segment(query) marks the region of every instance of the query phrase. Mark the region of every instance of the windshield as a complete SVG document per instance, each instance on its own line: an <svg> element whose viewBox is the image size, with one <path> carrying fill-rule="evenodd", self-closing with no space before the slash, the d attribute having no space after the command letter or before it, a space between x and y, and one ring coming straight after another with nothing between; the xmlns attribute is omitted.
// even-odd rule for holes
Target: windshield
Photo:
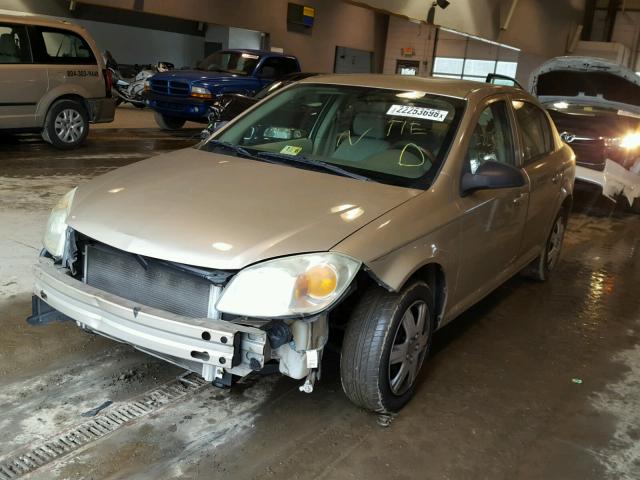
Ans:
<svg viewBox="0 0 640 480"><path fill-rule="evenodd" d="M299 84L284 90L267 99L262 105L241 117L213 140L200 145L201 149L231 154L230 146L240 146L242 151L258 157L278 157L279 161L303 168L313 168L324 162L324 170L345 171L383 183L414 188L427 188L432 182L450 147L465 106L464 100L416 92L348 86L317 84Z"/></svg>
<svg viewBox="0 0 640 480"><path fill-rule="evenodd" d="M225 72L245 76L252 74L260 58L259 56L250 53L232 52L225 52L223 51L214 53L208 56L199 63L198 68L201 70Z"/></svg>

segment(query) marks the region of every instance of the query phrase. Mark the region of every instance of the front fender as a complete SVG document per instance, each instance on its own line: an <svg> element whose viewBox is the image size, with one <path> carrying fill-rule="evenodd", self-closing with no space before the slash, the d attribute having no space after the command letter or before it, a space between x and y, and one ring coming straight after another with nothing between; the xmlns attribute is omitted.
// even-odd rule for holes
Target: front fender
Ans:
<svg viewBox="0 0 640 480"><path fill-rule="evenodd" d="M390 291L400 291L416 272L428 265L434 264L443 270L447 287L447 297L454 295L458 269L460 242L460 227L458 206L450 198L447 179L440 178L439 188L433 188L398 206L354 233L332 248L332 250L349 255L362 261L367 271L382 285Z"/></svg>

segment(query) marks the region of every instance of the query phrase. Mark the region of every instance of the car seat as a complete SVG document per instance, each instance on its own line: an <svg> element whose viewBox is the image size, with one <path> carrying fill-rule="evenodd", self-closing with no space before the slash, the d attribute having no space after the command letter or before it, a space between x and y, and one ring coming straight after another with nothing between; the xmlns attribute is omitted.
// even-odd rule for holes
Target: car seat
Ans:
<svg viewBox="0 0 640 480"><path fill-rule="evenodd" d="M364 111L355 114L352 125L352 129L339 134L337 142L338 145L331 158L352 162L359 162L388 149L390 144L386 139L386 120L383 112Z"/></svg>
<svg viewBox="0 0 640 480"><path fill-rule="evenodd" d="M0 63L19 63L20 59L18 56L18 50L14 38L13 34L2 34L0 37Z"/></svg>

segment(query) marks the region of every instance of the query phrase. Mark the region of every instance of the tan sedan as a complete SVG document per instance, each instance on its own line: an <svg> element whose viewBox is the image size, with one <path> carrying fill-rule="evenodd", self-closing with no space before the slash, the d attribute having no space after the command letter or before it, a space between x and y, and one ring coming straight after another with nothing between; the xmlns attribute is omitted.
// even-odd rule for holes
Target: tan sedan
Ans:
<svg viewBox="0 0 640 480"><path fill-rule="evenodd" d="M544 281L558 261L571 202L575 168L574 156L536 100L521 90L465 81L368 75L313 77L286 88L256 105L198 146L146 160L108 173L69 192L51 214L44 241L45 250L36 272L33 324L70 317L81 327L124 342L193 371L218 385L230 385L233 379L274 364L284 375L305 380L300 389L310 393L320 372L323 349L330 340L341 344L341 372L344 391L355 404L379 412L396 411L410 399L434 332L521 270Z"/></svg>

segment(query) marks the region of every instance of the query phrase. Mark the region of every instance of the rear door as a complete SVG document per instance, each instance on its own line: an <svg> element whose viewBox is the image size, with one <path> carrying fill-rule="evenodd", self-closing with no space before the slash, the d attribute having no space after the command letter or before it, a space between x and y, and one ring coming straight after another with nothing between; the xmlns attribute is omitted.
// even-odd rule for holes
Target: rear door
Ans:
<svg viewBox="0 0 640 480"><path fill-rule="evenodd" d="M463 304L470 305L493 289L510 275L510 269L519 255L526 218L529 186L525 183L522 187L480 190L460 198L459 205L463 209L460 258L462 267L459 274L457 290L457 297ZM503 95L490 99L481 108L470 136L466 157L463 161L461 176L467 173L473 174L484 161L494 161L507 164L519 168L517 140L508 104L509 98Z"/></svg>
<svg viewBox="0 0 640 480"><path fill-rule="evenodd" d="M35 116L36 107L38 102L47 91L48 84L46 68L33 64L33 60L26 25L0 22L0 128L25 128L37 126Z"/></svg>
<svg viewBox="0 0 640 480"><path fill-rule="evenodd" d="M72 91L88 99L95 98L101 98L105 96L105 87L103 78L99 68L97 59L87 41L79 34L73 31L47 26L32 26L30 30L30 36L35 63L47 66L49 82L49 90L53 92L57 87L70 85ZM49 105L43 105L45 109Z"/></svg>
<svg viewBox="0 0 640 480"><path fill-rule="evenodd" d="M533 255L547 239L555 213L562 183L563 168L560 157L561 151L555 143L547 114L539 107L525 98L513 97L512 105L518 127L523 167L530 180L530 196L524 236L521 251L522 256Z"/></svg>

